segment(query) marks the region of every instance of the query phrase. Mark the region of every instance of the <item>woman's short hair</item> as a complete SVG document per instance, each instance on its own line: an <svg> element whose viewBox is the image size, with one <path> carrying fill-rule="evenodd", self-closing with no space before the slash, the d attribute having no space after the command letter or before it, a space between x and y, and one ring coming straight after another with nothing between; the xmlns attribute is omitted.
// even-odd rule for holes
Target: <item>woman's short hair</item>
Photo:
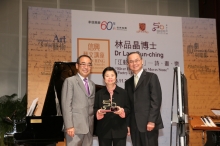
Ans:
<svg viewBox="0 0 220 146"><path fill-rule="evenodd" d="M104 76L107 71L113 71L115 74L117 79L117 74L116 70L112 67L107 67L103 70L102 75L104 80Z"/></svg>

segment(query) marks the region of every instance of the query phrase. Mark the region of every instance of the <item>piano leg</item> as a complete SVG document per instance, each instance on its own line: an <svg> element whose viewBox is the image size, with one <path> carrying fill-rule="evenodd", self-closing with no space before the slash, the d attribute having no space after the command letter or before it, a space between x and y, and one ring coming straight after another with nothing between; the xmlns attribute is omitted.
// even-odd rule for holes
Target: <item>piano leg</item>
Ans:
<svg viewBox="0 0 220 146"><path fill-rule="evenodd" d="M207 136L207 140L205 146L220 146L220 131L208 131L206 132Z"/></svg>

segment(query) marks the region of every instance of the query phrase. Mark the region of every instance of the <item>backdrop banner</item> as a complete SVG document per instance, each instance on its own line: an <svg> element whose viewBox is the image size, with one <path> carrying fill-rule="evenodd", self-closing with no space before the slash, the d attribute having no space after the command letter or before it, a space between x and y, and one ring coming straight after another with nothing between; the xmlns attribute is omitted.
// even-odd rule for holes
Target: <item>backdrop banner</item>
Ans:
<svg viewBox="0 0 220 146"><path fill-rule="evenodd" d="M178 17L152 16L146 15L124 14L112 13L96 12L71 10L72 32L72 61L75 61L79 55L86 54L92 57L93 61L93 65L91 79L97 84L103 84L102 76L102 72L105 67L110 66L114 67L116 69L118 76L118 80L117 85L123 88L126 80L132 76L131 72L128 68L126 59L128 53L138 51L141 53L144 61L144 68L146 71L153 72L157 74L161 83L163 99L162 100L161 112L164 124L164 129L160 130L159 141L160 145L169 145L171 113L173 78L173 68L180 65L182 73L184 71L183 64L183 54L182 31L182 18ZM130 141L127 145L131 145Z"/></svg>

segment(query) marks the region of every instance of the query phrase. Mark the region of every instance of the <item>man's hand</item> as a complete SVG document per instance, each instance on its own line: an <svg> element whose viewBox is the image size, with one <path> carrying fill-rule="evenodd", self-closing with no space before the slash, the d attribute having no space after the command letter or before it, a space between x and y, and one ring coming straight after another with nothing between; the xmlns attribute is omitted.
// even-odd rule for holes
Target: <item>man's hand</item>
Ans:
<svg viewBox="0 0 220 146"><path fill-rule="evenodd" d="M147 127L147 131L152 131L154 129L155 125L156 124L152 122L148 122Z"/></svg>
<svg viewBox="0 0 220 146"><path fill-rule="evenodd" d="M72 128L68 128L66 131L67 133L70 137L74 137L75 133L75 131L73 127Z"/></svg>
<svg viewBox="0 0 220 146"><path fill-rule="evenodd" d="M128 130L127 135L128 136L130 136L130 127L127 127Z"/></svg>

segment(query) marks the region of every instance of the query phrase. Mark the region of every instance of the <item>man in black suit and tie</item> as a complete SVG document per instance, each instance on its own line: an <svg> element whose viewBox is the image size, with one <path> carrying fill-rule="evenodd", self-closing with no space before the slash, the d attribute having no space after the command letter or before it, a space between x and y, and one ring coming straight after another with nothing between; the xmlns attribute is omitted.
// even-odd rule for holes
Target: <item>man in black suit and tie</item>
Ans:
<svg viewBox="0 0 220 146"><path fill-rule="evenodd" d="M132 71L134 75L125 82L125 90L127 91L131 104L131 108L130 117L128 117L128 129L130 129L131 138L133 146L158 146L158 139L159 129L163 129L163 124L160 112L161 105L162 99L162 94L159 80L156 74L143 70L143 62L141 54L138 52L132 52L127 56L127 60L129 68Z"/></svg>

